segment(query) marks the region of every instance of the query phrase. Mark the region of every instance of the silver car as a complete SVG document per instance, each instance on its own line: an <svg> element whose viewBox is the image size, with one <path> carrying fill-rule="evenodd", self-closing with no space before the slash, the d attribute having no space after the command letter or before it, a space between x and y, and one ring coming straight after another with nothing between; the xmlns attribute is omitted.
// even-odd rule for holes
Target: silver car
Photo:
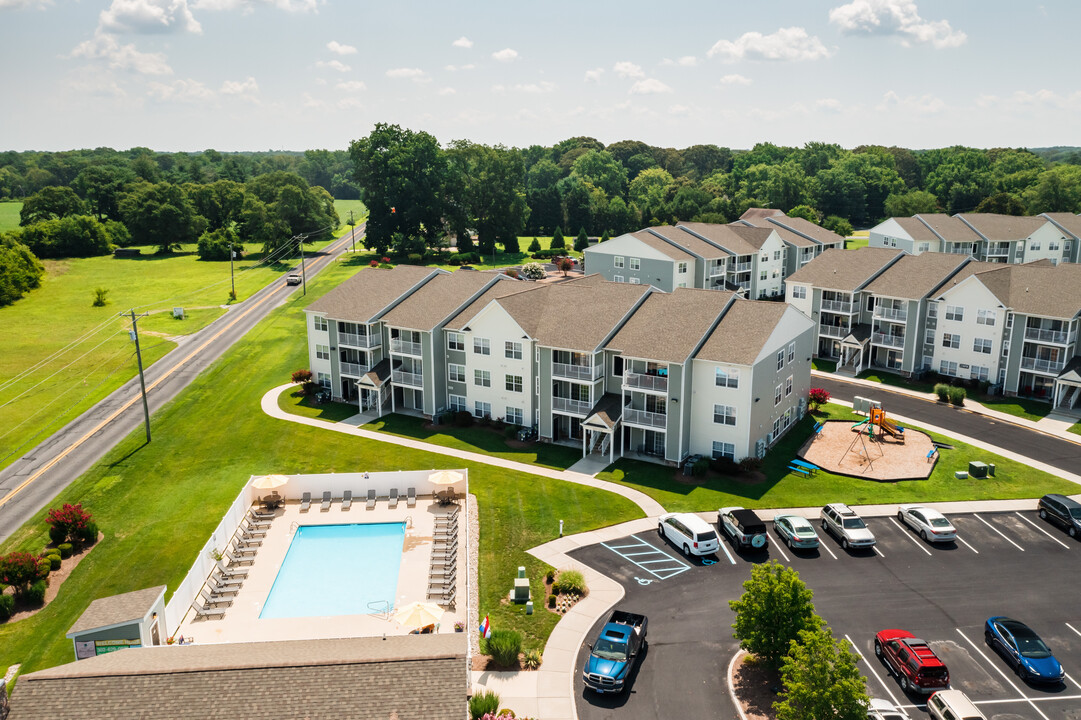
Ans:
<svg viewBox="0 0 1081 720"><path fill-rule="evenodd" d="M873 534L859 515L846 505L842 503L834 503L824 507L821 512L821 522L824 530L836 536L840 541L842 548L869 549L874 547L876 540Z"/></svg>
<svg viewBox="0 0 1081 720"><path fill-rule="evenodd" d="M819 539L811 523L803 517L795 515L780 515L773 518L774 528L779 537L792 549L811 549L819 547Z"/></svg>
<svg viewBox="0 0 1081 720"><path fill-rule="evenodd" d="M911 720L905 712L888 701L883 699L875 698L870 700L868 708L868 720Z"/></svg>
<svg viewBox="0 0 1081 720"><path fill-rule="evenodd" d="M918 505L901 505L898 510L897 517L900 522L907 525L915 531L927 542L952 542L956 540L956 529L946 517L936 510Z"/></svg>

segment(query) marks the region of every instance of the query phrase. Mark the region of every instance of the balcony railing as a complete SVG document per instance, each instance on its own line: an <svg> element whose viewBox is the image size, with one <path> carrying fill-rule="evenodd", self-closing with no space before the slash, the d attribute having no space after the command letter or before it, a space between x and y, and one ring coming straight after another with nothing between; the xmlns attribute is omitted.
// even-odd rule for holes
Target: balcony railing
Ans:
<svg viewBox="0 0 1081 720"><path fill-rule="evenodd" d="M854 312L853 305L855 304L849 301L822 300L820 309L824 311L846 313L850 314Z"/></svg>
<svg viewBox="0 0 1081 720"><path fill-rule="evenodd" d="M622 419L625 424L644 426L655 428L666 428L667 424L667 414L627 408L623 409Z"/></svg>
<svg viewBox="0 0 1081 720"><path fill-rule="evenodd" d="M623 383L624 387L658 392L667 392L668 386L668 377L664 376L652 375L629 372L625 374Z"/></svg>
<svg viewBox="0 0 1081 720"><path fill-rule="evenodd" d="M989 244L987 248L987 256L1008 256L1010 253L1010 244Z"/></svg>
<svg viewBox="0 0 1081 720"><path fill-rule="evenodd" d="M874 317L890 320L907 321L907 309L903 308L894 308L882 306L876 306L874 310Z"/></svg>
<svg viewBox="0 0 1081 720"><path fill-rule="evenodd" d="M399 370L392 370L392 381L397 384L421 388L423 387L423 376L418 373L407 372Z"/></svg>
<svg viewBox="0 0 1081 720"><path fill-rule="evenodd" d="M400 338L391 338L391 351L395 353L409 355L418 357L422 355L422 348L421 343L404 340Z"/></svg>
<svg viewBox="0 0 1081 720"><path fill-rule="evenodd" d="M600 378L603 368L601 365L575 365L563 363L552 363L552 377L591 381Z"/></svg>
<svg viewBox="0 0 1081 720"><path fill-rule="evenodd" d="M381 344L381 335L377 334L371 335L361 335L350 333L339 332L337 337L339 345L346 345L359 348L368 348L379 347Z"/></svg>
<svg viewBox="0 0 1081 720"><path fill-rule="evenodd" d="M726 275L727 270L727 264L714 265L716 266L711 267L710 272L710 278L719 277Z"/></svg>
<svg viewBox="0 0 1081 720"><path fill-rule="evenodd" d="M1021 357L1021 368L1038 372L1058 374L1064 368L1065 361L1049 360L1030 357Z"/></svg>
<svg viewBox="0 0 1081 720"><path fill-rule="evenodd" d="M900 336L883 333L872 333L872 343L874 344L900 348L904 347L905 340L904 336Z"/></svg>
<svg viewBox="0 0 1081 720"><path fill-rule="evenodd" d="M841 326L820 324L819 329L819 335L838 339L842 339L851 333L850 327L845 326Z"/></svg>
<svg viewBox="0 0 1081 720"><path fill-rule="evenodd" d="M339 364L340 372L341 374L353 376L359 378L369 371L370 368L366 365L341 361Z"/></svg>
<svg viewBox="0 0 1081 720"><path fill-rule="evenodd" d="M586 416L591 408L591 404L587 401L558 397L552 397L552 407L553 411L567 413L582 417Z"/></svg>
<svg viewBox="0 0 1081 720"><path fill-rule="evenodd" d="M751 281L742 281L735 284L740 288L746 290L750 290L751 285Z"/></svg>
<svg viewBox="0 0 1081 720"><path fill-rule="evenodd" d="M1064 345L1071 343L1075 340L1076 332L1056 331L1025 327L1025 339Z"/></svg>
<svg viewBox="0 0 1081 720"><path fill-rule="evenodd" d="M740 263L736 263L734 268L735 272L749 272L752 270L753 262L742 262Z"/></svg>

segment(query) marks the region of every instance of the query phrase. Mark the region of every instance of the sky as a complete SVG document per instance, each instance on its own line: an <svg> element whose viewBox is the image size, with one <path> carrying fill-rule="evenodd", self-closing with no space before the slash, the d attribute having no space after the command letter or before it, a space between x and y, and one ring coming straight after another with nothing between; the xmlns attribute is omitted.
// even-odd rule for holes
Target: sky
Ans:
<svg viewBox="0 0 1081 720"><path fill-rule="evenodd" d="M629 138L668 148L710 143L740 149L762 142L798 146L810 141L928 148L961 144L978 147L1081 145L1077 120L1081 105L1081 47L1067 30L1081 25L1081 4L1075 0L863 0L561 1L540 3L330 0L0 0L0 149L29 150L143 146L162 151L344 149L380 121L429 132L445 144L457 139L521 147L585 135L609 144Z"/></svg>

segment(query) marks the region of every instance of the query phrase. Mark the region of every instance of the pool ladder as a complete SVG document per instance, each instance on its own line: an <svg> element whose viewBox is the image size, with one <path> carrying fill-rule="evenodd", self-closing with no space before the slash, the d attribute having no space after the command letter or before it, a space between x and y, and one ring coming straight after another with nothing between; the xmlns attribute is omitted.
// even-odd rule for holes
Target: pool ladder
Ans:
<svg viewBox="0 0 1081 720"><path fill-rule="evenodd" d="M413 520L411 515L407 515L405 519L406 527L408 528L412 528L413 526Z"/></svg>
<svg viewBox="0 0 1081 720"><path fill-rule="evenodd" d="M298 528L299 527L299 523L295 521L291 523L289 531L289 535L293 535Z"/></svg>
<svg viewBox="0 0 1081 720"><path fill-rule="evenodd" d="M390 602L386 600L376 601L368 602L367 605L368 609L373 611L372 614L376 614L384 616L383 619L388 620L390 619L391 610L391 606Z"/></svg>

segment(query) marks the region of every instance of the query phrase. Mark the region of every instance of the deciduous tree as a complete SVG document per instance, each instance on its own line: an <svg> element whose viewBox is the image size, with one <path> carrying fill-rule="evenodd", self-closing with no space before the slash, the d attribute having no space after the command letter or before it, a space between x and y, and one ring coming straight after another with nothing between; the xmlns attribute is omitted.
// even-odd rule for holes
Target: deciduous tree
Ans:
<svg viewBox="0 0 1081 720"><path fill-rule="evenodd" d="M779 720L864 720L867 716L868 697L865 678L860 675L857 666L857 658L844 641L834 639L828 627L799 630L798 640L793 640L780 670L783 688L780 700L773 704Z"/></svg>
<svg viewBox="0 0 1081 720"><path fill-rule="evenodd" d="M773 561L752 566L751 578L743 583L744 593L740 598L729 603L736 616L734 635L740 642L740 646L760 659L771 668L778 668L789 649L790 642L798 637L800 631L818 629L823 621L814 613L813 592L800 580L798 572Z"/></svg>
<svg viewBox="0 0 1081 720"><path fill-rule="evenodd" d="M168 253L185 243L195 242L205 225L205 220L198 215L180 187L171 183L141 183L134 188L120 200L120 212L135 244L157 246L160 253Z"/></svg>
<svg viewBox="0 0 1081 720"><path fill-rule="evenodd" d="M86 205L70 187L62 186L49 186L42 189L26 199L20 212L20 226L26 226L34 223L76 215L80 215L86 213Z"/></svg>

